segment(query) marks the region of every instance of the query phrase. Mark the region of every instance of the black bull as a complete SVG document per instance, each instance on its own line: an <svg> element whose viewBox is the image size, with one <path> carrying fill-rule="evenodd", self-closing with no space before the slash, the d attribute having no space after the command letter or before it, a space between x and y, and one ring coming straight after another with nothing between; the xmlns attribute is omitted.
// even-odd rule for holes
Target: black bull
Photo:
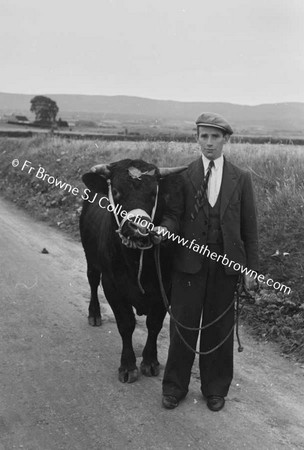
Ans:
<svg viewBox="0 0 304 450"><path fill-rule="evenodd" d="M105 295L113 311L122 341L121 363L119 369L119 381L124 382L132 382L137 380L138 374L135 355L132 344L132 335L136 324L133 306L139 316L145 314L148 334L146 343L142 353L141 372L147 376L157 376L159 372L159 363L157 357L157 338L162 326L166 311L161 298L153 254L153 243L151 239L151 226L147 225L155 209L154 225L169 225L171 231L178 231L178 213L180 207L182 183L180 175L176 174L183 168L171 169L158 169L155 165L139 160L126 159L107 165L95 166L95 173L86 173L82 178L88 188L85 192L88 198L84 202L80 220L80 233L87 261L87 275L91 290L91 298L89 308L89 324L97 326L101 325L101 315L97 291L101 279ZM169 293L172 264L173 246L171 241L162 243L161 258L161 266L163 282L167 294ZM116 219L109 204L121 207L120 214ZM122 217L122 211L133 212L135 217ZM146 219L146 222L140 221L139 218ZM143 251L147 247L151 247Z"/></svg>

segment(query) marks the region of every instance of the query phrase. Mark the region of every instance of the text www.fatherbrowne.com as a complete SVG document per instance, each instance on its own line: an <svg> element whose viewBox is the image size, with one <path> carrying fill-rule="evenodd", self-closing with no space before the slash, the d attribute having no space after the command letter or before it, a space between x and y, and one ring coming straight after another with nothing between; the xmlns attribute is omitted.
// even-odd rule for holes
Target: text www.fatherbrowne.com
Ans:
<svg viewBox="0 0 304 450"><path fill-rule="evenodd" d="M182 237L173 233L166 229L160 229L159 234L193 251L208 257L212 260L219 262L225 266L232 267L235 271L239 271L243 274L248 275L256 279L261 283L266 283L266 285L286 294L290 294L291 288L285 285L278 282L274 282L274 280L270 278L266 278L263 274L259 274L255 271L244 266L239 263L229 259L226 254L222 255L219 255L215 252L211 252L208 247L208 245L199 245L194 238L189 243L189 240Z"/></svg>

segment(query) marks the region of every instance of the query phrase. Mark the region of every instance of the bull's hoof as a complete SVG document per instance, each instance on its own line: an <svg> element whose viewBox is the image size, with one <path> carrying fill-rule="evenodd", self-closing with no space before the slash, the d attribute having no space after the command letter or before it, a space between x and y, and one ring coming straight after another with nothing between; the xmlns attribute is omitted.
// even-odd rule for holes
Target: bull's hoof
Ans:
<svg viewBox="0 0 304 450"><path fill-rule="evenodd" d="M138 380L138 369L136 366L135 369L131 370L127 371L129 370L123 368L119 368L119 381L123 383L132 383Z"/></svg>
<svg viewBox="0 0 304 450"><path fill-rule="evenodd" d="M102 322L102 321L101 317L95 317L91 316L91 318L89 315L88 319L89 325L92 326L101 326Z"/></svg>
<svg viewBox="0 0 304 450"><path fill-rule="evenodd" d="M144 363L146 362L142 361L140 366L142 374L149 377L154 376L158 376L160 372L160 366L158 362Z"/></svg>

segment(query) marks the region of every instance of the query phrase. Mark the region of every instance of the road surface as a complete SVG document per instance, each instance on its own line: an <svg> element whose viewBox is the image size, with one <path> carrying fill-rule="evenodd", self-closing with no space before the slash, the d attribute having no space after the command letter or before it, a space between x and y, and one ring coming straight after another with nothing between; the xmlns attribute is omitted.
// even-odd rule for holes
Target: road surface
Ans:
<svg viewBox="0 0 304 450"><path fill-rule="evenodd" d="M161 382L168 344L168 319L159 339L159 357L162 367L160 376L155 378L140 377L137 383L121 385L117 376L121 347L121 343L112 313L102 297L103 323L101 328L90 327L87 322L89 294L84 256L81 245L43 223L37 223L13 205L0 200L0 293L1 297L0 334L0 450L22 449L27 450L120 450L213 449L217 450L260 449L304 449L304 367L282 358L277 351L268 344L255 342L240 328L245 351L235 355L235 376L224 409L218 413L210 412L200 394L197 363L195 364L189 394L176 410L166 410L161 407ZM144 320L140 317L134 337L135 350L139 360L146 334ZM49 254L40 253L44 247Z"/></svg>

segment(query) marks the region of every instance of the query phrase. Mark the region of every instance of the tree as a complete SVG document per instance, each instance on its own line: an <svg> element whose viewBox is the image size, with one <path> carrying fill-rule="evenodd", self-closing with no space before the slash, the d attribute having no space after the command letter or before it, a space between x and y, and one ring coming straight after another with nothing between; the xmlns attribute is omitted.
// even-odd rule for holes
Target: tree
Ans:
<svg viewBox="0 0 304 450"><path fill-rule="evenodd" d="M56 102L49 98L44 96L36 96L30 101L31 105L30 111L34 113L36 117L35 122L45 122L54 123L56 120L56 116L59 110L58 106L57 106Z"/></svg>

